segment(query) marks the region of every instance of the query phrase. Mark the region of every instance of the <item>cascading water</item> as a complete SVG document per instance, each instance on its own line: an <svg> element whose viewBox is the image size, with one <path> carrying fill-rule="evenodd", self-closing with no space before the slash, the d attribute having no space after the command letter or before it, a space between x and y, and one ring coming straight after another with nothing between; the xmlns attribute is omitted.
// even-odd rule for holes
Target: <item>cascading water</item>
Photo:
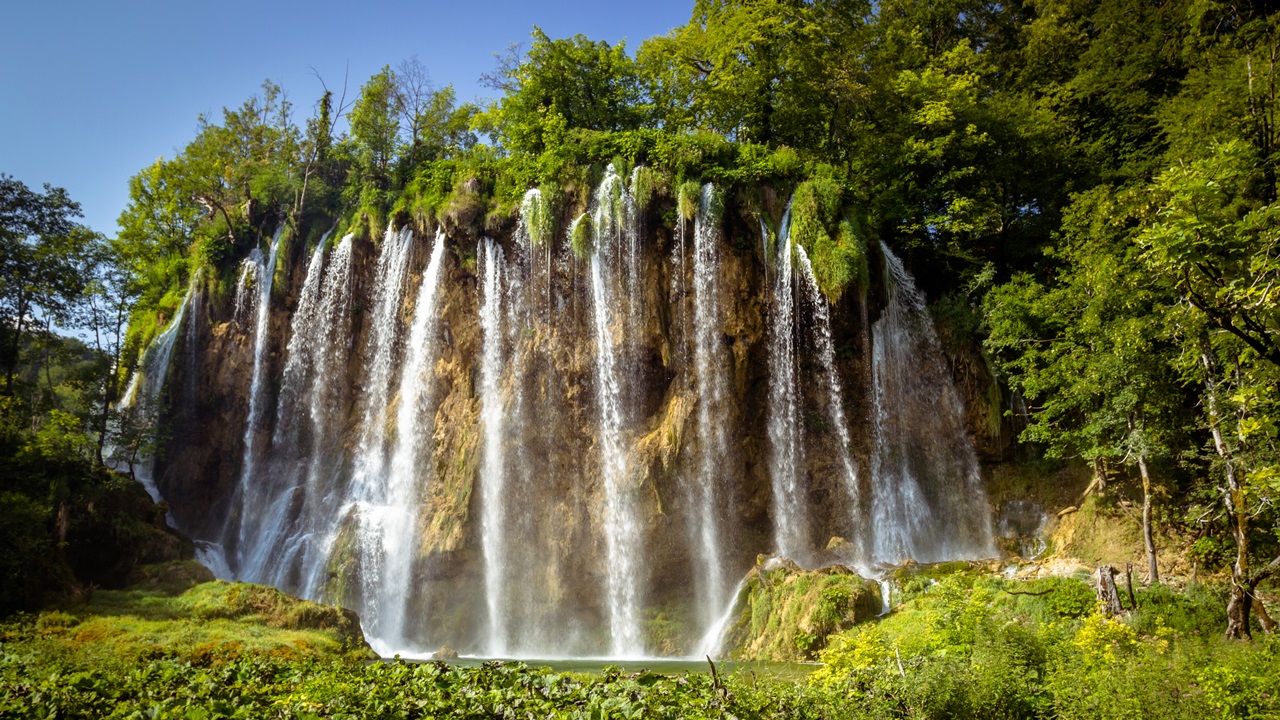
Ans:
<svg viewBox="0 0 1280 720"><path fill-rule="evenodd" d="M428 264L422 276L415 304L414 317L407 340L404 360L401 366L396 421L396 440L389 464L382 501L376 510L377 522L381 535L380 585L377 589L381 609L376 640L384 646L404 647L407 641L404 630L407 618L418 527L418 499L423 480L419 468L431 433L424 432L431 422L429 409L433 384L431 369L436 356L437 299L446 238L438 231Z"/></svg>
<svg viewBox="0 0 1280 720"><path fill-rule="evenodd" d="M553 219L549 203L538 188L527 190L520 203L520 216L516 232L528 251L532 277L537 277L539 265L544 267L546 293L545 300L546 318L549 323L552 306L552 282L553 274L552 253ZM545 251L545 262L539 262L539 250Z"/></svg>
<svg viewBox="0 0 1280 720"><path fill-rule="evenodd" d="M319 337L314 330L319 322L320 305L322 297L326 242L328 237L327 232L314 250L309 261L304 282L292 320L290 336L286 348L286 359L277 407L277 417L272 445L276 450L285 449L296 455L300 441L298 423L305 417L300 406L314 378L315 355L319 349Z"/></svg>
<svg viewBox="0 0 1280 720"><path fill-rule="evenodd" d="M804 248L797 245L795 250L801 272L807 305L813 309L812 338L826 389L826 409L829 425L834 428L839 443L836 449L840 463L845 491L850 501L851 530L853 551L845 560L862 562L867 557L863 541L864 533L857 525L862 520L861 505L861 493L853 460L850 454L852 440L846 419L843 402L844 394L842 385L837 372L829 309L825 298L820 291L811 263Z"/></svg>
<svg viewBox="0 0 1280 720"><path fill-rule="evenodd" d="M313 575L317 552L315 545L330 522L336 509L328 487L321 487L319 458L325 444L325 432L329 413L312 413L314 397L335 391L339 381L334 369L345 365L350 322L344 322L349 304L350 234L326 257L329 233L325 233L312 253L291 324L269 461L258 482L270 487L259 495L265 500L257 509L267 511L262 519L250 525L258 531L246 541L240 555L247 558L239 573L243 577L309 593L306 577Z"/></svg>
<svg viewBox="0 0 1280 720"><path fill-rule="evenodd" d="M328 437L346 397L345 375L349 357L351 328L353 236L348 233L335 247L326 267L317 317L318 328L306 331L316 335L321 345L313 355L313 378L304 412L310 421L311 449L307 462L306 503L307 512L300 527L299 534L303 541L301 567L304 577L301 587L305 597L318 597L324 565L336 536L339 499L336 494L337 472L336 449L321 440Z"/></svg>
<svg viewBox="0 0 1280 720"><path fill-rule="evenodd" d="M293 319L291 335L286 346L286 362L280 394L277 401L277 419L271 446L275 459L284 454L291 462L273 464L278 471L263 474L255 481L261 485L271 485L256 493L273 511L257 521L242 520L242 526L255 531L252 536L242 537L240 547L241 575L256 581L284 585L296 555L286 549L283 560L277 555L288 528L290 503L302 480L292 472L303 441L298 424L304 416L299 411L300 397L313 381L312 372L316 348L314 328L322 291L325 239L317 244L308 264L308 270ZM243 512L252 514L259 504L244 507Z"/></svg>
<svg viewBox="0 0 1280 720"><path fill-rule="evenodd" d="M392 400L392 387L400 356L402 321L401 314L413 250L413 233L407 228L395 232L389 225L380 249L375 276L375 293L365 354L367 370L363 385L361 436L349 493L357 512L357 552L360 562L363 611L370 636L381 643L392 638L389 634L401 621L404 592L385 595L388 558L397 550L401 539L392 535L399 530L404 509L392 504L394 480L388 471L387 444L388 415Z"/></svg>
<svg viewBox="0 0 1280 720"><path fill-rule="evenodd" d="M873 329L873 394L876 430L872 469L873 561L898 562L908 557L924 563L964 557L985 557L994 553L991 517L980 479L977 457L964 425L962 405L922 296L899 259L881 243L888 301Z"/></svg>
<svg viewBox="0 0 1280 720"><path fill-rule="evenodd" d="M171 321L144 352L138 367L134 371L117 406L119 416L134 416L124 421L138 427L154 425L159 414L159 399L170 371L174 349L183 327L192 324L187 322L189 307L199 302L199 274L192 276L187 290ZM112 448L105 454L111 458L112 468L127 469L130 465L135 476L155 502L160 502L161 496L153 478L153 458L119 457L126 453L118 448Z"/></svg>
<svg viewBox="0 0 1280 720"><path fill-rule="evenodd" d="M477 249L477 266L482 278L480 306L480 323L483 340L480 373L481 430L483 445L479 476L479 490L481 506L481 543L485 566L484 578L488 615L487 653L492 656L506 655L508 644L507 614L504 604L508 571L505 525L506 473L504 447L505 400L501 387L502 363L502 289L501 285L502 251L495 243L486 237Z"/></svg>
<svg viewBox="0 0 1280 720"><path fill-rule="evenodd" d="M628 467L623 435L627 418L622 405L625 391L621 383L614 329L629 318L614 318L617 301L613 290L619 283L608 259L619 252L621 244L634 234L627 229L629 198L611 164L596 194L593 221L595 232L595 248L590 260L593 323L596 348L596 374L599 423L597 430L605 505L604 526L607 558L606 593L608 600L611 654L619 657L640 655L644 649L640 628L638 591L640 529L628 480ZM630 284L636 285L636 277L631 277Z"/></svg>
<svg viewBox="0 0 1280 720"><path fill-rule="evenodd" d="M820 292L808 257L782 222L775 246L764 230L765 268L721 236L720 196L710 184L677 200L694 222L678 221L672 235L641 233L643 217L623 178L611 167L570 233L573 255L540 191L525 193L514 239L459 249L450 271L442 232L422 259L408 230L388 230L370 261L351 235L334 245L326 239L308 257L291 319L270 308L278 239L244 265L233 318L254 349L245 467L227 532L235 575L356 608L375 650L419 655L429 641L492 656L600 655L635 658L645 652L716 654L755 554L774 551L806 566L836 560L852 564L978 556L991 550L990 527L955 389L919 293L899 262L885 249L885 303L862 356L871 367L872 387L843 385L831 328L836 309ZM874 408L874 436L850 427L845 397ZM191 311L182 308L144 362L150 378L152 361ZM643 618L670 612L680 637L662 637ZM847 550L817 545L828 530L855 542ZM868 452L870 471L855 470L855 452ZM287 339L267 332L288 325Z"/></svg>
<svg viewBox="0 0 1280 720"><path fill-rule="evenodd" d="M255 481L256 462L259 456L258 437L262 431L261 418L266 399L265 392L266 353L270 339L270 302L277 258L284 226L280 225L273 236L268 257L264 261L260 251L256 247L250 256L255 268L253 288L255 292L253 309L254 321L253 365L249 393L249 407L243 439L243 456L238 490L240 512L237 561L242 565L246 559L243 550L254 535L260 532L264 522L269 526L278 523L277 517L285 511L279 502L265 519L256 512L256 508L262 507L264 483ZM249 566L249 577L257 577L261 563ZM237 567L243 575L245 567Z"/></svg>
<svg viewBox="0 0 1280 720"><path fill-rule="evenodd" d="M675 236L672 251L669 294L673 317L673 334L678 330L680 340L676 357L686 378L688 367L689 343L688 314L685 300L688 284L686 266L686 222L680 215L680 207L683 203L678 198ZM681 196L684 191L682 186L680 192Z"/></svg>
<svg viewBox="0 0 1280 720"><path fill-rule="evenodd" d="M803 450L798 405L795 305L792 243L789 230L790 207L783 216L777 239L777 264L770 305L768 335L769 382L767 427L770 444L770 473L771 477L775 552L802 565L809 564L810 546L806 500L800 477Z"/></svg>
<svg viewBox="0 0 1280 720"><path fill-rule="evenodd" d="M702 189L695 222L693 275L694 289L694 310L693 317L695 389L697 394L697 432L700 448L696 478L689 490L693 513L696 602L701 618L700 627L710 629L728 600L726 576L722 555L721 507L723 491L722 466L727 450L726 423L728 391L726 377L728 370L721 343L722 327L719 292L719 244L720 199L714 186L708 183Z"/></svg>

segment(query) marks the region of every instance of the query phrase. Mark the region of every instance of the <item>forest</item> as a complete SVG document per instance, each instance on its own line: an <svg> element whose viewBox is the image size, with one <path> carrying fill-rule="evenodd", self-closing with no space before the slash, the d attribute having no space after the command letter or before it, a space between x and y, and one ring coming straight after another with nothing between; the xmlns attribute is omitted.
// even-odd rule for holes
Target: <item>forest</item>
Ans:
<svg viewBox="0 0 1280 720"><path fill-rule="evenodd" d="M319 94L266 82L240 106L199 118L187 147L137 172L113 237L86 228L66 190L0 178L0 614L0 717L466 717L539 715L578 717L1274 717L1280 710L1274 600L1280 599L1280 71L1280 16L1270 3L1202 0L1137 1L695 0L688 23L630 48L582 37L552 38L535 26L527 43L507 49L482 81L494 97L462 100L414 56L350 88L327 77ZM366 655L346 639L332 656L260 651L188 628L133 646L87 608L93 603L144 604L148 621L272 614L194 609L159 591L137 591L153 563L174 563L193 578L191 541L175 532L132 475L165 441L166 430L118 409L149 346L175 315L194 276L224 301L235 294L241 261L282 225L309 247L350 233L378 244L389 225L498 237L524 221L535 243L564 243L586 258L591 240L565 223L585 210L608 165L634 172L636 203L656 208L667 228L693 216L697 187L711 182L724 192L726 226L776 229L781 203L789 195L792 235L808 254L821 292L838 313L869 291L868 249L885 244L911 268L948 343L974 348L1001 386L1004 420L1019 432L1007 459L1046 470L1038 482L1055 483L1057 468L1079 468L1101 504L1132 496L1146 561L1118 619L1096 606L1082 578L1047 578L1019 584L977 569L905 579L893 615L832 634L806 681L756 680L744 674L669 676L613 670L584 676L500 663L469 667L361 663ZM549 202L542 218L521 218L521 199L533 187ZM120 647L88 657L74 648L104 638ZM1165 577L1172 554L1192 577ZM307 623L288 619L273 630L301 632ZM119 685L105 680L116 667L132 668Z"/></svg>

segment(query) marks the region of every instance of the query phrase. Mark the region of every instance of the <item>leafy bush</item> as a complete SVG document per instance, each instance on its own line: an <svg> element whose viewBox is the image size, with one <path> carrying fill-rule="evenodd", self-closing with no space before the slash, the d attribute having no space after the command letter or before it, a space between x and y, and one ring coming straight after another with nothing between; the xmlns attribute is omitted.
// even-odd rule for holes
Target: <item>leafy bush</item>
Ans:
<svg viewBox="0 0 1280 720"><path fill-rule="evenodd" d="M825 666L810 677L810 684L850 696L869 717L974 717L1045 718L1154 717L1165 718L1272 717L1280 707L1280 679L1273 671L1280 645L1273 638L1253 646L1223 641L1215 635L1221 621L1190 609L1209 603L1198 588L1182 595L1157 586L1145 591L1138 605L1156 609L1187 608L1178 623L1199 617L1216 630L1211 638L1175 631L1159 617L1110 618L1089 612L1081 620L1075 617L1089 586L1071 578L1049 578L1023 583L1006 583L997 579L954 574L944 578L875 624L864 625L833 637L822 657ZM996 592L1002 587L1019 593Z"/></svg>

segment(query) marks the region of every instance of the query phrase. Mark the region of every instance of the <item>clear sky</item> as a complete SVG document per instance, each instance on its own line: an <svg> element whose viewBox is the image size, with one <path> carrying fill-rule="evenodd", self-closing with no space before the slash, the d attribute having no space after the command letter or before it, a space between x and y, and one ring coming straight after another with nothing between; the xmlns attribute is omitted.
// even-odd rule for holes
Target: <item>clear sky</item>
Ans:
<svg viewBox="0 0 1280 720"><path fill-rule="evenodd" d="M372 73L417 54L437 85L454 84L461 101L487 95L478 76L495 68L494 56L514 42L526 43L535 23L555 39L579 33L612 43L626 40L630 52L644 39L688 22L693 0L516 2L509 0L315 2L137 0L7 0L1 12L5 57L0 66L0 170L38 189L45 182L65 187L83 207L86 225L108 234L116 233L116 220L127 201L127 178L162 156L171 157L193 138L199 113L219 114L223 106L237 107L268 78L285 87L299 119L309 116L322 88L311 72L312 66L338 93L349 65L349 98Z"/></svg>

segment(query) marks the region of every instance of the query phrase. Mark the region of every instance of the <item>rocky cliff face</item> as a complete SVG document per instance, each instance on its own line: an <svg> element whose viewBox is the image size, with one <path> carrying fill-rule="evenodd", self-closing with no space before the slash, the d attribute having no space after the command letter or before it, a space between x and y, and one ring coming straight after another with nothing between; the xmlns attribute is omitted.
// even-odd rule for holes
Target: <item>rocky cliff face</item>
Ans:
<svg viewBox="0 0 1280 720"><path fill-rule="evenodd" d="M325 331L298 321L311 262L335 273L337 251L315 253L286 237L266 325L264 421L253 432L253 477L243 477L255 327L213 298L189 318L195 329L175 360L162 427L169 429L154 475L179 527L198 539L222 545L231 570L243 575L250 553L265 553L271 574L253 578L356 608L377 636L377 617L402 612L403 620L383 625L385 649L431 648L444 644L473 653L607 654L621 613L635 613L644 643L630 652L692 652L724 607L705 608L713 594L707 568L720 568L720 603L763 554L775 553L776 501L770 470L768 332L771 266L757 231L736 215L670 223L671 207L633 213L612 237L597 230L596 256L579 257L558 237L537 245L520 226L501 229L492 252L472 227L449 227L438 273L431 357L421 378L426 420L405 425L399 405L406 383L392 381L389 401L374 409L386 447L370 448L363 406L375 364L389 359L403 373L410 331L434 246L434 228L415 229L401 290L395 297L392 349L373 349L377 292L390 283L377 260L392 248L393 234L377 243L351 239L349 330L337 339L345 365L310 382L328 392L322 435L283 442L278 414L293 335ZM829 308L835 375L842 380L848 447L824 408L832 400L821 358L807 339L815 316L803 303L797 324L799 483L810 567L836 562L866 566L878 559L854 550L872 522L876 420L869 333L887 300L875 284ZM410 470L382 463L382 476L409 489L407 538L388 538L377 509L388 503L359 489L372 452L386 456L405 433L415 433L424 451ZM988 379L969 354L952 361L969 406L988 416ZM715 243L714 297L694 266L694 233L706 231ZM496 273L502 313L497 335L482 322L488 271ZM988 456L1004 448L999 425L970 419L967 426ZM712 380L727 390L709 424L698 416ZM709 346L695 348L701 307L718 315ZM393 539L411 550L405 577L392 583ZM496 396L484 384L485 350L500 359ZM616 364L613 382L601 370L601 337ZM270 503L246 503L245 485L266 489ZM703 538L709 519L719 534L709 562ZM841 474L846 457L857 471L856 495ZM617 477L607 446L615 436L621 449ZM617 422L609 426L605 398L617 399ZM611 572L624 559L634 571L628 581ZM269 531L245 533L248 515L268 517L253 524ZM502 419L501 438L485 435L495 416ZM500 477L500 513L487 490ZM615 531L620 520L635 528L634 538ZM711 515L703 507L709 486L716 501ZM486 414L486 403L501 402L499 414Z"/></svg>

